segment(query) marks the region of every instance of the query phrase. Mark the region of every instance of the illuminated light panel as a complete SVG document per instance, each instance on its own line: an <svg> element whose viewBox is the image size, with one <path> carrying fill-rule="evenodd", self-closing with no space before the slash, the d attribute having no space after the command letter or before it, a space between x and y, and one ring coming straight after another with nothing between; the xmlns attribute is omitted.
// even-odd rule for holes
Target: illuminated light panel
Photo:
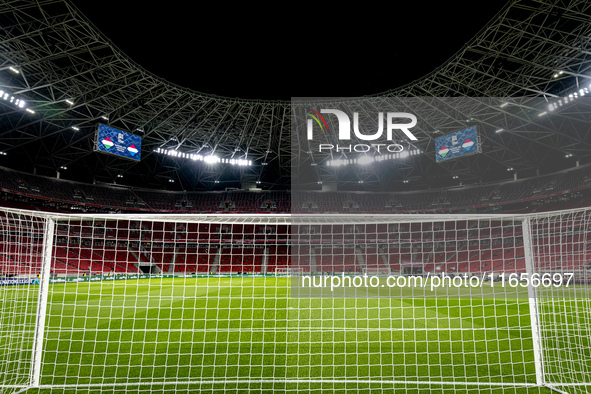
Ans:
<svg viewBox="0 0 591 394"><path fill-rule="evenodd" d="M3 90L0 90L0 99L2 99L11 103L22 109L26 107L26 101L23 100L11 95L11 94Z"/></svg>
<svg viewBox="0 0 591 394"><path fill-rule="evenodd" d="M374 156L367 156L367 155L352 159L338 159L330 160L326 161L326 166L334 167L338 167L346 165L353 164L365 165L370 164L374 162L381 162L389 160L400 159L406 158L410 156L415 156L424 152L419 149L411 149L413 150L390 154L386 154Z"/></svg>
<svg viewBox="0 0 591 394"><path fill-rule="evenodd" d="M567 96L560 98L552 103L548 104L547 111L551 112L565 105L589 94L591 87L591 83L589 86L580 88L575 91ZM547 114L547 112L542 112L537 116L542 116Z"/></svg>
<svg viewBox="0 0 591 394"><path fill-rule="evenodd" d="M209 164L218 164L218 163L234 165L239 166L252 166L253 164L252 160L244 159L233 159L221 158L215 155L205 155L189 153L181 152L171 149L156 148L154 151L156 153L179 158L187 159L195 161L200 161ZM263 163L264 166L268 163Z"/></svg>

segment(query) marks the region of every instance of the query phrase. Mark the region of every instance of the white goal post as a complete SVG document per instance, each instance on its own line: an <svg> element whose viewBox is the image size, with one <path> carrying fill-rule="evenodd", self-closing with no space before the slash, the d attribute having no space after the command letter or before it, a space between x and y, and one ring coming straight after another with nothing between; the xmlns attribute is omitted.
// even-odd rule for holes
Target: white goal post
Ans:
<svg viewBox="0 0 591 394"><path fill-rule="evenodd" d="M591 208L547 213L503 215L96 215L44 213L1 208L0 217L0 392L15 393L30 389L125 392L297 391L440 392L502 392L534 389L583 394L591 388Z"/></svg>

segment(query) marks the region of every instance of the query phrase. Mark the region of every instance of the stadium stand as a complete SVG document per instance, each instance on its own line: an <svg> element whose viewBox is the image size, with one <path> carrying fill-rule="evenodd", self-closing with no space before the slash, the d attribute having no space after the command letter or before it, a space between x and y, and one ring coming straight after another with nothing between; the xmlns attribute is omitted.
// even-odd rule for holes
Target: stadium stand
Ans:
<svg viewBox="0 0 591 394"><path fill-rule="evenodd" d="M286 191L175 192L136 189L117 185L91 185L33 175L0 168L0 187L2 192L0 203L4 206L67 212L78 211L91 212L172 212L195 213L428 213L454 213L537 212L582 207L591 204L591 178L588 174L588 165L535 178L484 185L476 185L447 189L393 193L335 192L314 192L298 193Z"/></svg>

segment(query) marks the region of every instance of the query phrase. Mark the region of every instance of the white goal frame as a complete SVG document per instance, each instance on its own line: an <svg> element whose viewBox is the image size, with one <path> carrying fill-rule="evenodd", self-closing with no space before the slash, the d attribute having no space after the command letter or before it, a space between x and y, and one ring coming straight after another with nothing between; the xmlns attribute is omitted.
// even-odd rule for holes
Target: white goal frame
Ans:
<svg viewBox="0 0 591 394"><path fill-rule="evenodd" d="M408 223L462 221L491 221L510 220L521 223L525 264L526 272L530 277L540 269L534 248L535 226L544 226L554 218L563 217L570 218L575 216L587 219L591 217L591 209L581 209L554 212L516 215L319 215L250 215L246 214L208 215L128 215L124 214L110 215L96 215L43 213L1 208L0 212L13 220L32 217L45 221L42 246L42 262L34 317L35 321L34 339L31 350L30 373L26 380L17 383L0 381L0 389L6 389L10 392L18 392L31 388L47 389L60 388L102 388L109 385L96 384L74 385L45 385L41 379L44 347L46 340L45 326L47 320L52 258L59 223L86 220L107 220L140 221L213 223L221 225L243 224L254 225L282 225L293 226L322 225L334 226L351 224L364 226L379 223ZM531 327L531 335L535 365L535 383L481 382L439 380L431 381L402 380L332 379L276 379L272 378L254 379L212 379L214 380L139 382L129 383L129 387L155 384L162 386L184 384L257 384L278 383L293 384L356 384L365 385L378 384L391 386L442 387L457 386L487 390L497 387L545 387L553 391L563 393L582 392L591 386L591 380L561 382L549 377L546 370L547 361L546 357L553 352L545 348L547 334L544 333L543 320L547 315L543 315L539 290L530 280L527 286ZM273 274L289 272L283 268L277 268ZM590 379L589 371L582 371L586 379ZM292 242L298 230L292 230ZM591 241L591 237L585 234L585 242ZM127 386L118 382L116 386ZM590 297L587 291L583 296ZM296 272L303 272L300 268ZM584 329L591 330L591 326Z"/></svg>

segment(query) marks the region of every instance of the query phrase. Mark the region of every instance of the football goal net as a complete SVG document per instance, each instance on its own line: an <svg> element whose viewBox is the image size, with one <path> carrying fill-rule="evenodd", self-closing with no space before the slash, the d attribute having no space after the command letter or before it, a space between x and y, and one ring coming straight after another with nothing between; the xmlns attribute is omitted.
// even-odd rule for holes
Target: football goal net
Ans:
<svg viewBox="0 0 591 394"><path fill-rule="evenodd" d="M173 392L318 392L322 391L491 393L532 392L586 393L591 387L591 209L520 215L123 215L56 214L0 208L0 392Z"/></svg>

